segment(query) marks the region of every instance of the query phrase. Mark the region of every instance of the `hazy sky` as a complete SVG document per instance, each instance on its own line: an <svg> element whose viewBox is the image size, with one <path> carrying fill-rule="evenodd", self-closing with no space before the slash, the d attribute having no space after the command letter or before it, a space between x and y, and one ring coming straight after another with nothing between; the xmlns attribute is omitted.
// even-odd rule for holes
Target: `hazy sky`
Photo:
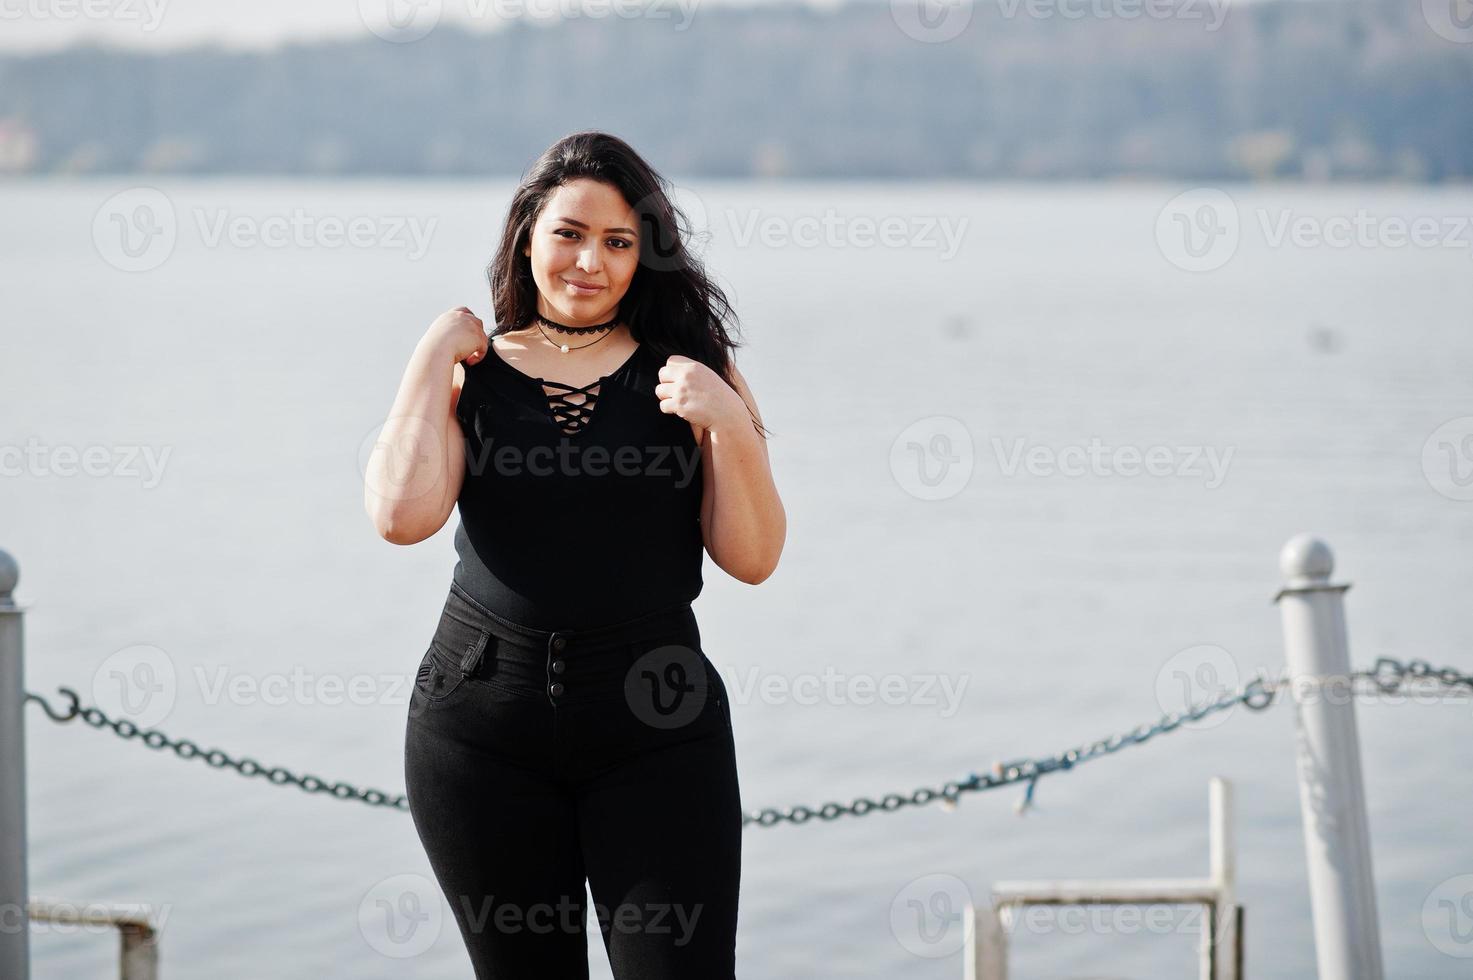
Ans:
<svg viewBox="0 0 1473 980"><path fill-rule="evenodd" d="M268 47L286 40L372 36L376 33L413 31L413 25L458 23L473 29L494 30L506 16L524 10L532 14L555 16L562 12L584 10L583 17L627 15L648 5L640 0L0 0L0 50L45 50L93 39L102 44L162 49L212 42L236 48ZM668 0L677 8L691 12L703 6L773 2L769 0ZM827 6L837 0L815 0L810 6ZM932 3L967 2L971 0L925 0Z"/></svg>

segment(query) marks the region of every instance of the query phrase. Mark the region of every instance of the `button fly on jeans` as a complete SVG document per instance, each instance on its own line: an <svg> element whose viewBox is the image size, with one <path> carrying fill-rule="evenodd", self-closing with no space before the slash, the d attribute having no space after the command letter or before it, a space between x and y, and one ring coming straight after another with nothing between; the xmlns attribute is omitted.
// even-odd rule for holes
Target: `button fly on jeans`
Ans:
<svg viewBox="0 0 1473 980"><path fill-rule="evenodd" d="M552 674L562 674L566 668L566 662L554 656L554 652L561 652L567 647L568 643L567 637L560 633L554 633L551 637L548 644L547 676L550 683L547 689L550 703L557 706L556 698L565 692L566 686L561 682L552 680Z"/></svg>

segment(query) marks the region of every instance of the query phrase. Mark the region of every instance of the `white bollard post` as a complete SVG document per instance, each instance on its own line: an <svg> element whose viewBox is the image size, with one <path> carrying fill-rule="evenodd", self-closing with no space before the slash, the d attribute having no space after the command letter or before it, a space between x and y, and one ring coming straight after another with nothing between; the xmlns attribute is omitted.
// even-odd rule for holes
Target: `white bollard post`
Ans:
<svg viewBox="0 0 1473 980"><path fill-rule="evenodd" d="M1366 809L1352 687L1343 595L1349 584L1332 584L1333 556L1327 544L1303 533L1289 540L1280 553L1280 565L1287 583L1275 598L1281 609L1286 656L1296 719L1298 776L1319 980L1382 980L1383 970Z"/></svg>
<svg viewBox="0 0 1473 980"><path fill-rule="evenodd" d="M18 579L18 565L8 553L0 550L0 976L10 980L29 980L29 959L28 882L27 878L24 713L26 703L23 675L22 610L11 598Z"/></svg>

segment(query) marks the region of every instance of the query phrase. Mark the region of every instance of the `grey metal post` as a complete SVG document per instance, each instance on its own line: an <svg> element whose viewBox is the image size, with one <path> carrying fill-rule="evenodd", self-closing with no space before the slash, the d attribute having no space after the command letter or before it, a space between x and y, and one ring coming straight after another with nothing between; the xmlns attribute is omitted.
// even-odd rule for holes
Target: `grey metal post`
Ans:
<svg viewBox="0 0 1473 980"><path fill-rule="evenodd" d="M1281 609L1285 649L1296 720L1298 777L1319 980L1381 980L1383 972L1367 817L1353 696L1343 595L1349 584L1332 584L1333 556L1327 544L1303 533L1290 539L1280 553L1280 565L1287 583L1275 598Z"/></svg>
<svg viewBox="0 0 1473 980"><path fill-rule="evenodd" d="M17 562L7 553L0 550L0 977L29 980L29 945L25 771L23 647L22 610L12 599L19 575Z"/></svg>

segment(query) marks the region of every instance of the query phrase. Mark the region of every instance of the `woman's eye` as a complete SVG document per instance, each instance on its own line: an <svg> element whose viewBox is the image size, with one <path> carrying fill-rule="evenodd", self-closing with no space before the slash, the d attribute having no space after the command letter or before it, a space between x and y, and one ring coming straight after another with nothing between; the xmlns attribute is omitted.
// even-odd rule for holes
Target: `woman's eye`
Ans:
<svg viewBox="0 0 1473 980"><path fill-rule="evenodd" d="M621 238L609 239L610 244L616 244L619 251L633 247L633 243ZM566 234L574 236L575 238L579 237L578 232L568 229L559 229L553 233L559 236Z"/></svg>

